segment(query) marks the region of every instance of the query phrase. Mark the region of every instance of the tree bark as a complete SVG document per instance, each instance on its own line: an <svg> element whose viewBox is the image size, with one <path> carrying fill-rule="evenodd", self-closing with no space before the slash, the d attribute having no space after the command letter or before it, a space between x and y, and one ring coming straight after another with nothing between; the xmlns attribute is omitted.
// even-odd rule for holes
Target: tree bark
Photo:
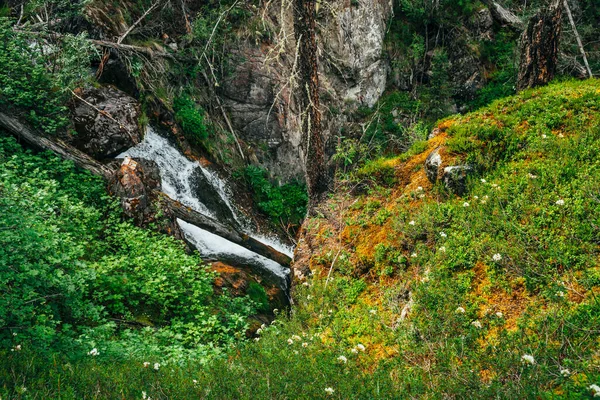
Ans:
<svg viewBox="0 0 600 400"><path fill-rule="evenodd" d="M149 197L161 200L175 217L183 220L224 238L260 255L275 261L284 266L289 266L291 262L290 257L234 228L195 211L170 198L170 197L158 190L150 190ZM56 138L46 137L26 126L16 118L3 111L0 111L0 127L17 137L24 140L33 147L43 150L50 150L64 159L73 161L79 167L85 169L96 175L102 176L107 182L113 182L119 169L116 165L105 165L70 145Z"/></svg>
<svg viewBox="0 0 600 400"><path fill-rule="evenodd" d="M319 84L316 35L316 19L315 0L294 0L294 27L298 50L298 69L299 83L298 92L301 115L301 129L305 150L305 162L306 176L309 199L309 213L323 200L325 194L328 190L328 180L325 159L324 141L322 136L319 91Z"/></svg>
<svg viewBox="0 0 600 400"><path fill-rule="evenodd" d="M503 26L508 26L518 31L523 31L523 23L520 18L513 13L496 2L492 0L481 0L489 9L493 19Z"/></svg>
<svg viewBox="0 0 600 400"><path fill-rule="evenodd" d="M559 53L559 44L562 27L562 11L561 0L553 0L550 5L531 18L526 29L523 33L521 39L521 56L517 84L517 91L547 84L554 78L557 66L557 61Z"/></svg>
<svg viewBox="0 0 600 400"><path fill-rule="evenodd" d="M587 57L579 34L572 15L568 2L568 0L564 0L564 7L576 38L577 43L583 59L586 70L590 79L594 76L589 65Z"/></svg>

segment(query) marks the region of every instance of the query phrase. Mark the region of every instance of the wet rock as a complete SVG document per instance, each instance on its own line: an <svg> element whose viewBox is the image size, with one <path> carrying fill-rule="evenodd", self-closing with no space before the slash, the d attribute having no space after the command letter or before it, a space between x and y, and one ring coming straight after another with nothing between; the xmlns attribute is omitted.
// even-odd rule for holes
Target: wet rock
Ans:
<svg viewBox="0 0 600 400"><path fill-rule="evenodd" d="M112 87L102 87L82 90L76 94L81 98L74 98L71 107L72 118L77 135L73 136L72 143L75 147L97 159L112 158L141 141L142 135L138 125L139 112L139 103L132 97Z"/></svg>
<svg viewBox="0 0 600 400"><path fill-rule="evenodd" d="M435 184L438 178L438 172L440 167L442 163L442 160L440 152L440 148L437 148L431 152L427 158L425 162L425 170L427 177L431 183Z"/></svg>
<svg viewBox="0 0 600 400"><path fill-rule="evenodd" d="M462 195L466 192L466 188L467 178L469 174L473 172L473 168L467 165L459 165L457 166L451 166L444 168L443 173L442 180L447 190L457 195Z"/></svg>

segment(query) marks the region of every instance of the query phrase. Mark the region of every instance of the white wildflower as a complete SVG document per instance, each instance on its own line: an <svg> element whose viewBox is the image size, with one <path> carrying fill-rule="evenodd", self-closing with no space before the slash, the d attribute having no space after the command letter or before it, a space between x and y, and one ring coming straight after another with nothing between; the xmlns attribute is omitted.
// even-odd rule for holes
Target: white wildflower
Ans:
<svg viewBox="0 0 600 400"><path fill-rule="evenodd" d="M565 203L566 202L562 199L558 199L560 200L557 200L555 204L561 206L563 206Z"/></svg>
<svg viewBox="0 0 600 400"><path fill-rule="evenodd" d="M306 281L305 280L302 284L304 286L308 286L306 287L310 286L308 282Z"/></svg>
<svg viewBox="0 0 600 400"><path fill-rule="evenodd" d="M454 311L457 313L465 313L465 309L463 307L459 307Z"/></svg>
<svg viewBox="0 0 600 400"><path fill-rule="evenodd" d="M17 336L17 333L15 332L12 333L13 336Z"/></svg>
<svg viewBox="0 0 600 400"><path fill-rule="evenodd" d="M329 395L331 395L336 391L333 388L329 387L325 388L325 392Z"/></svg>
<svg viewBox="0 0 600 400"><path fill-rule="evenodd" d="M473 198L476 200L480 199L479 198L479 196L475 195Z"/></svg>
<svg viewBox="0 0 600 400"><path fill-rule="evenodd" d="M497 253L495 253L492 257L494 261L498 262L502 260L502 258L501 254Z"/></svg>
<svg viewBox="0 0 600 400"><path fill-rule="evenodd" d="M496 311L496 316L499 318L503 318L503 313L499 311L497 313Z"/></svg>
<svg viewBox="0 0 600 400"><path fill-rule="evenodd" d="M347 358L344 356L342 355L338 357L337 360L344 363L344 364L347 363Z"/></svg>
<svg viewBox="0 0 600 400"><path fill-rule="evenodd" d="M418 256L416 252L413 252L411 255L412 258L416 258Z"/></svg>
<svg viewBox="0 0 600 400"><path fill-rule="evenodd" d="M330 308L328 311L329 314L332 314L333 312L332 308L331 310Z"/></svg>
<svg viewBox="0 0 600 400"><path fill-rule="evenodd" d="M560 370L560 374L564 377L568 377L571 373L569 369L565 369L561 368Z"/></svg>
<svg viewBox="0 0 600 400"><path fill-rule="evenodd" d="M21 345L17 345L10 350L13 351L17 351L17 352L22 350L22 349Z"/></svg>
<svg viewBox="0 0 600 400"><path fill-rule="evenodd" d="M494 188L498 188L499 187L498 184L493 183L492 185L491 183L491 187Z"/></svg>
<svg viewBox="0 0 600 400"><path fill-rule="evenodd" d="M255 343L256 342L260 341L260 339L261 338L257 337L255 338L254 339Z"/></svg>
<svg viewBox="0 0 600 400"><path fill-rule="evenodd" d="M488 182L484 179L480 179L481 183L485 183L484 184Z"/></svg>
<svg viewBox="0 0 600 400"><path fill-rule="evenodd" d="M566 294L562 291L559 291L555 294L559 297L564 297L565 295Z"/></svg>
<svg viewBox="0 0 600 400"><path fill-rule="evenodd" d="M363 344L359 344L355 347L358 349L363 352L364 352L366 348L365 347Z"/></svg>
<svg viewBox="0 0 600 400"><path fill-rule="evenodd" d="M417 223L413 220L411 220L409 223L409 225L413 226Z"/></svg>
<svg viewBox="0 0 600 400"><path fill-rule="evenodd" d="M463 207L468 207L471 205L467 202L464 202L463 205Z"/></svg>
<svg viewBox="0 0 600 400"><path fill-rule="evenodd" d="M560 138L564 138L564 134L563 133L559 133L558 136Z"/></svg>
<svg viewBox="0 0 600 400"><path fill-rule="evenodd" d="M376 309L373 309L369 310L369 313L373 315L374 315L378 312L377 311Z"/></svg>
<svg viewBox="0 0 600 400"><path fill-rule="evenodd" d="M312 296L311 295L307 295L307 300L311 300L312 298Z"/></svg>
<svg viewBox="0 0 600 400"><path fill-rule="evenodd" d="M439 248L439 251L445 253L446 251L446 250L445 246L443 246Z"/></svg>
<svg viewBox="0 0 600 400"><path fill-rule="evenodd" d="M600 386L596 385L597 384L593 384L588 387L593 393L593 397L600 397Z"/></svg>
<svg viewBox="0 0 600 400"><path fill-rule="evenodd" d="M301 337L297 335L293 335L291 338L295 341L300 341L301 339Z"/></svg>
<svg viewBox="0 0 600 400"><path fill-rule="evenodd" d="M537 177L537 176L531 173L528 173L528 177L531 179L536 179Z"/></svg>
<svg viewBox="0 0 600 400"><path fill-rule="evenodd" d="M420 192L421 191L423 191L423 187L419 186L419 188L418 186L416 190Z"/></svg>
<svg viewBox="0 0 600 400"><path fill-rule="evenodd" d="M94 348L87 353L87 354L92 356L96 356L100 354L98 350L95 348Z"/></svg>
<svg viewBox="0 0 600 400"><path fill-rule="evenodd" d="M256 334L259 335L261 334L263 330L261 329L263 328L259 328L256 330Z"/></svg>
<svg viewBox="0 0 600 400"><path fill-rule="evenodd" d="M279 311L276 307L274 310L273 308L273 314L276 315L277 315Z"/></svg>
<svg viewBox="0 0 600 400"><path fill-rule="evenodd" d="M147 362L147 361L143 363L143 367L146 368L148 368L150 366L150 362Z"/></svg>
<svg viewBox="0 0 600 400"><path fill-rule="evenodd" d="M472 325L477 328L480 329L482 328L482 325L480 321L476 320L474 321L472 321L471 324Z"/></svg>
<svg viewBox="0 0 600 400"><path fill-rule="evenodd" d="M294 342L291 338L287 340L288 345L292 345Z"/></svg>
<svg viewBox="0 0 600 400"><path fill-rule="evenodd" d="M352 348L351 351L353 354L357 354L358 353L358 349L354 348Z"/></svg>
<svg viewBox="0 0 600 400"><path fill-rule="evenodd" d="M422 193L418 195L418 198L421 199L425 198L425 194L423 193Z"/></svg>
<svg viewBox="0 0 600 400"><path fill-rule="evenodd" d="M294 350L293 352L296 356L297 355L299 354L298 350Z"/></svg>
<svg viewBox="0 0 600 400"><path fill-rule="evenodd" d="M547 137L547 135L546 134L542 134L541 138L542 137L544 139L548 138Z"/></svg>
<svg viewBox="0 0 600 400"><path fill-rule="evenodd" d="M308 343L304 342L302 343L302 347L306 348L307 346L308 348Z"/></svg>
<svg viewBox="0 0 600 400"><path fill-rule="evenodd" d="M153 369L157 371L159 370L161 365L159 364L161 363L155 363L154 362Z"/></svg>
<svg viewBox="0 0 600 400"><path fill-rule="evenodd" d="M521 358L522 361L531 365L533 365L535 364L535 360L533 356L528 354L524 354Z"/></svg>
<svg viewBox="0 0 600 400"><path fill-rule="evenodd" d="M440 232L440 236L446 238L447 236L448 235L444 232Z"/></svg>
<svg viewBox="0 0 600 400"><path fill-rule="evenodd" d="M147 393L144 391L142 391L142 399L147 399Z"/></svg>

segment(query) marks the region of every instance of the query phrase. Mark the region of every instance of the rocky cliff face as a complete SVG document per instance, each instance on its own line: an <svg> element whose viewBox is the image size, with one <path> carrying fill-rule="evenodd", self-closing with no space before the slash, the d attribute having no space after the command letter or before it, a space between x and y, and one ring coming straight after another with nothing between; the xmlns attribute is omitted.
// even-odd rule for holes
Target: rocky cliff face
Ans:
<svg viewBox="0 0 600 400"><path fill-rule="evenodd" d="M224 83L219 93L223 98L234 128L249 146L253 161L264 166L273 174L286 179L303 177L303 154L298 122L299 116L291 94L294 89L293 75L295 56L295 44L293 40L291 9L285 7L285 1L283 10L274 8L268 10L268 20L279 33L271 43L258 45L243 43L238 45L235 52L236 65L234 73ZM391 2L384 0L371 0L359 2L343 1L323 5L318 12L320 30L318 34L323 105L324 131L327 141L336 136L346 119L333 110L345 109L350 105L373 106L386 88L388 69L388 64L383 58L383 48L387 24L392 14Z"/></svg>

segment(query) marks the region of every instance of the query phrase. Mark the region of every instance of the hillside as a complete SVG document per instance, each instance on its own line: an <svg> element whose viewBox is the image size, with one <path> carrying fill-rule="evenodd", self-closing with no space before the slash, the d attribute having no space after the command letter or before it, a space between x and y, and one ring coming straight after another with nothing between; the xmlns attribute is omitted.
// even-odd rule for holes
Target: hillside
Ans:
<svg viewBox="0 0 600 400"><path fill-rule="evenodd" d="M600 270L598 263L600 232L600 81L564 81L504 99L474 113L447 118L438 124L434 137L399 156L373 161L354 173L337 177L337 189L316 215L304 223L295 262L295 303L289 315L280 314L274 323L259 330L255 341L237 344L227 357L205 366L193 362L182 368L172 364L157 371L143 367L143 359L134 362L102 357L84 357L72 363L56 357L50 369L29 352L3 352L2 376L12 373L28 392L42 398L134 397L173 398L590 398L600 381L600 302ZM439 173L449 166L468 166L463 196L452 195L441 181L433 185L427 176L426 159L436 149L440 155ZM16 395L18 389L4 387L3 396Z"/></svg>

